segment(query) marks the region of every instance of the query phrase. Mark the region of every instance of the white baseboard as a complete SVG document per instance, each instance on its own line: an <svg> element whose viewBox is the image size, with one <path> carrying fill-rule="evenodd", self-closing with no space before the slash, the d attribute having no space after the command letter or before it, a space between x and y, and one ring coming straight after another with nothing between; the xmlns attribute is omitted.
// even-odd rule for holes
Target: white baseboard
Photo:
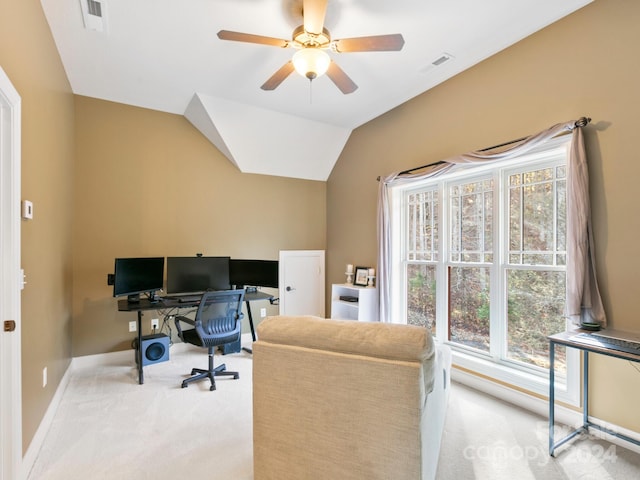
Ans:
<svg viewBox="0 0 640 480"><path fill-rule="evenodd" d="M451 368L451 379L461 384L533 412L547 419L549 418L549 406L548 399L538 397L519 391L459 369ZM573 410L556 404L555 409L555 423L566 425L576 429L583 424L582 412ZM596 429L592 429L590 433L597 437L640 454L640 446L634 444L612 435L607 434ZM640 434L622 427L605 422L597 418L590 416L588 421L624 435L640 443Z"/></svg>
<svg viewBox="0 0 640 480"><path fill-rule="evenodd" d="M113 365L120 365L134 361L134 352L132 348L129 350L83 356L73 358L71 368L78 368L95 367ZM178 352L187 349L196 349L200 348L178 341L170 345L171 352ZM242 345L248 345L252 342L251 333L242 334L241 341Z"/></svg>
<svg viewBox="0 0 640 480"><path fill-rule="evenodd" d="M23 458L22 465L22 478L28 478L30 472L40 451L45 438L52 424L55 414L62 399L63 394L66 389L69 382L72 369L73 360L65 372L62 378L39 426Z"/></svg>

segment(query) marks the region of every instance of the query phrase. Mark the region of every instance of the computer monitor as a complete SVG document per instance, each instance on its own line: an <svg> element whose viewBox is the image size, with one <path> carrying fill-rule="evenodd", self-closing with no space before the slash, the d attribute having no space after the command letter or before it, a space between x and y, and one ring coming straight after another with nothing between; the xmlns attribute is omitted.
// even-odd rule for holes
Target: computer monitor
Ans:
<svg viewBox="0 0 640 480"><path fill-rule="evenodd" d="M231 284L236 286L236 288L241 288L245 286L254 286L278 288L279 284L278 269L278 260L261 260L239 259L231 259L230 264L230 278Z"/></svg>
<svg viewBox="0 0 640 480"><path fill-rule="evenodd" d="M163 289L164 257L151 257L147 258L116 258L115 263L113 279L113 297L128 296L129 302L138 302L141 293L146 293L153 297L154 292Z"/></svg>
<svg viewBox="0 0 640 480"><path fill-rule="evenodd" d="M200 293L209 290L230 290L229 265L230 257L211 257L197 256L195 257L167 257L167 284L166 293L171 294Z"/></svg>

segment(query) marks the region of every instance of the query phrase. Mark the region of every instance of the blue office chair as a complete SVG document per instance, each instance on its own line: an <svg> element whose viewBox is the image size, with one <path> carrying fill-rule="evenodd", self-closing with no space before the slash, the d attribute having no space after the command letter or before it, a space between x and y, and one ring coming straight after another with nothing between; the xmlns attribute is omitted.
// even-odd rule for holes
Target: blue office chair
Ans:
<svg viewBox="0 0 640 480"><path fill-rule="evenodd" d="M194 319L182 316L175 316L175 323L179 337L185 342L208 349L209 366L207 370L195 368L191 371L191 377L186 379L182 382L182 388L186 388L189 383L209 378L211 383L210 391L216 390L215 376L231 376L235 379L239 379L239 373L227 371L224 363L214 368L214 352L216 347L239 340L241 335L241 323L243 315L241 311L244 297L244 290L229 290L227 291L213 291L204 293L201 299ZM183 322L193 327L185 330L181 329Z"/></svg>

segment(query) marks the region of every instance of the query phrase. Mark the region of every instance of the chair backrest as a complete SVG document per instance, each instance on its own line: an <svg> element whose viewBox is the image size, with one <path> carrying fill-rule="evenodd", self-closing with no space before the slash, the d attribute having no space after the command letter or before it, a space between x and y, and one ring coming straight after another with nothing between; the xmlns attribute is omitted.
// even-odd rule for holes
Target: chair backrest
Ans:
<svg viewBox="0 0 640 480"><path fill-rule="evenodd" d="M242 308L242 303L244 299L244 290L227 290L225 291L212 291L204 293L200 302L195 319L195 328L204 346L214 346L235 341L239 338L241 330Z"/></svg>

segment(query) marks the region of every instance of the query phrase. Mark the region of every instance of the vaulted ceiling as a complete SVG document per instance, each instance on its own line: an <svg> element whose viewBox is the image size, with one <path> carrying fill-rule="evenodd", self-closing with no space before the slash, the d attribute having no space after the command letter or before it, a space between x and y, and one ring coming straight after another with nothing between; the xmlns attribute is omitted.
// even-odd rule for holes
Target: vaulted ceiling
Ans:
<svg viewBox="0 0 640 480"><path fill-rule="evenodd" d="M243 172L326 181L353 129L386 112L591 2L587 0L378 0L328 0L324 24L333 39L400 33L406 42L400 51L338 53L330 50L329 55L359 87L352 93L343 94L326 75L311 81L293 72L274 91L261 90L261 85L290 60L294 52L289 48L221 40L216 33L222 29L290 40L294 29L303 23L303 0L41 0L74 94L183 115Z"/></svg>

